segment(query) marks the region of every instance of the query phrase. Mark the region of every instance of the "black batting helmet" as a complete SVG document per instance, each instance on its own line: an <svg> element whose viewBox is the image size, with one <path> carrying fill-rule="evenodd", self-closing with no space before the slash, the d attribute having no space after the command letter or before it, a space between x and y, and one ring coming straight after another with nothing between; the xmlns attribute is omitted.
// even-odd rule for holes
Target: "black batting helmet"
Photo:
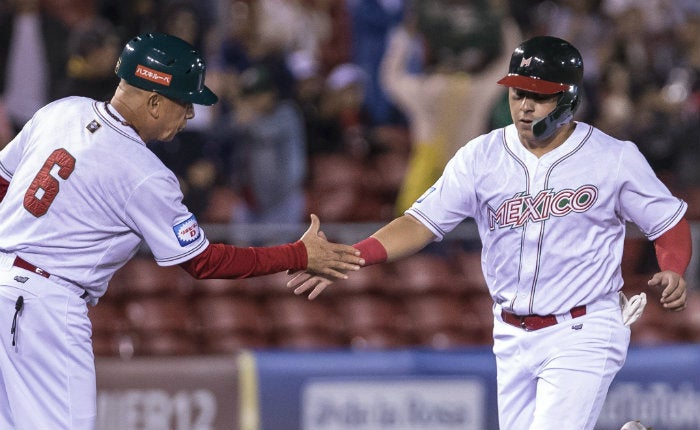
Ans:
<svg viewBox="0 0 700 430"><path fill-rule="evenodd" d="M556 108L546 117L533 123L533 132L537 138L545 139L551 136L557 128L569 122L580 103L580 90L583 77L583 61L580 53L575 47L565 40L550 36L537 36L521 43L514 51L511 57L508 74L497 82L498 84L540 94L556 94L561 93Z"/></svg>

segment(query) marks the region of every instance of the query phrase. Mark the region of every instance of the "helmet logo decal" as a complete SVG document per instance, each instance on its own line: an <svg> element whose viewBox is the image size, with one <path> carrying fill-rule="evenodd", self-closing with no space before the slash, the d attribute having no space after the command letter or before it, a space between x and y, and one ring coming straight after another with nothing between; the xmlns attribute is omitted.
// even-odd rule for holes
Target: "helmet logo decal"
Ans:
<svg viewBox="0 0 700 430"><path fill-rule="evenodd" d="M531 63L532 59L532 57L528 57L528 58L523 57L522 59L519 67L529 67Z"/></svg>
<svg viewBox="0 0 700 430"><path fill-rule="evenodd" d="M172 78L172 75L155 70L144 66L139 64L137 66L134 74L138 77L142 78L155 83L166 86L170 86Z"/></svg>

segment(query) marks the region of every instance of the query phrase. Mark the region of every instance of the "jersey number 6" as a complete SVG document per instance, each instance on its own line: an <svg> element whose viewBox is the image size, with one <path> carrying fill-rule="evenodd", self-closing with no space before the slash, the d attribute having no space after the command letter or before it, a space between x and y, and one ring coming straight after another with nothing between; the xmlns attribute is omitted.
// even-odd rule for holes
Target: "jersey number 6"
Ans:
<svg viewBox="0 0 700 430"><path fill-rule="evenodd" d="M57 175L64 180L68 178L75 168L75 158L63 148L53 151L33 180L26 192L23 203L26 210L36 217L40 217L46 213L59 191L59 180L50 173L58 165Z"/></svg>

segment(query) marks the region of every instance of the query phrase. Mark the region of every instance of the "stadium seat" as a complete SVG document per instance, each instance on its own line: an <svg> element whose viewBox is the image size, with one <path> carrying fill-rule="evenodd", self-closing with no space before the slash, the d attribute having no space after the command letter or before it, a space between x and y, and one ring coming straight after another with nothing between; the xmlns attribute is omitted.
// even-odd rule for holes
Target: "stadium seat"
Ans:
<svg viewBox="0 0 700 430"><path fill-rule="evenodd" d="M481 263L481 250L473 250L469 251L457 251L454 257L458 281L458 286L461 290L477 292L482 292L487 291L487 287Z"/></svg>
<svg viewBox="0 0 700 430"><path fill-rule="evenodd" d="M285 271L273 274L256 277L248 278L241 280L240 290L239 292L253 297L257 297L263 299L268 296L283 295L290 295L291 293L286 286L287 281L292 278Z"/></svg>
<svg viewBox="0 0 700 430"><path fill-rule="evenodd" d="M189 355L198 353L200 349L196 335L197 328L193 319L191 305L188 299L183 297L175 296L171 297L145 297L130 299L125 305L125 314L131 331L134 335L134 345L135 355Z"/></svg>
<svg viewBox="0 0 700 430"><path fill-rule="evenodd" d="M459 288L457 284L457 279L453 270L447 258L441 255L429 253L419 253L393 262L393 271L396 280L393 284L396 294L420 294L455 291Z"/></svg>
<svg viewBox="0 0 700 430"><path fill-rule="evenodd" d="M623 277L628 276L632 276L649 272L648 268L644 267L650 247L654 247L646 238L641 237L639 238L626 238L624 241L623 253L621 267Z"/></svg>
<svg viewBox="0 0 700 430"><path fill-rule="evenodd" d="M680 313L681 319L680 329L681 331L681 337L684 342L696 343L700 343L700 291L696 290L689 290L687 300L687 308Z"/></svg>
<svg viewBox="0 0 700 430"><path fill-rule="evenodd" d="M473 344L467 333L465 321L466 311L459 295L441 294L427 294L418 296L408 297L405 306L408 317L412 324L412 330L419 344L426 347L445 348Z"/></svg>
<svg viewBox="0 0 700 430"><path fill-rule="evenodd" d="M406 329L408 322L405 314L399 301L383 295L373 294L357 294L341 298L337 305L338 313L342 319L342 323L346 333L348 344L354 348L392 348L409 345L415 343L414 339L409 337L410 331Z"/></svg>
<svg viewBox="0 0 700 430"><path fill-rule="evenodd" d="M678 322L673 320L675 320L681 315L665 310L658 302L658 298L652 294L647 294L647 304L642 315L631 327L631 337L630 342L632 345L649 346L654 346L680 342L681 340L681 335L678 329Z"/></svg>
<svg viewBox="0 0 700 430"><path fill-rule="evenodd" d="M200 280L192 280L192 294L197 295L224 296L240 294L245 291L245 284L247 280L243 279L204 279Z"/></svg>
<svg viewBox="0 0 700 430"><path fill-rule="evenodd" d="M199 336L202 341L204 353L230 353L246 348L259 348L268 346L267 329L262 309L254 298L242 296L202 296L195 299L194 307L199 329Z"/></svg>
<svg viewBox="0 0 700 430"><path fill-rule="evenodd" d="M188 295L191 291L193 278L178 266L160 266L149 256L136 256L118 271L119 276L115 276L110 284L110 292L113 288L115 293L127 299L140 296L165 295Z"/></svg>
<svg viewBox="0 0 700 430"><path fill-rule="evenodd" d="M395 282L392 275L388 272L386 264L379 264L364 267L360 270L355 272L349 273L349 279L337 281L322 294L330 293L343 295L352 294L377 293L377 292L386 291L390 283Z"/></svg>
<svg viewBox="0 0 700 430"><path fill-rule="evenodd" d="M686 214L686 218L690 221L696 221L700 220L700 186L695 185L688 187L678 196L682 198L688 203L688 209Z"/></svg>
<svg viewBox="0 0 700 430"><path fill-rule="evenodd" d="M488 345L493 343L493 332L494 318L493 309L494 303L488 291L484 289L485 290L468 292L464 297L465 311L465 321L467 331L474 344Z"/></svg>
<svg viewBox="0 0 700 430"><path fill-rule="evenodd" d="M88 306L88 315L92 324L92 339L93 349L96 356L120 356L128 359L133 353L133 348L129 334L129 325L124 313L123 309L117 301L111 300L101 300L97 306Z"/></svg>
<svg viewBox="0 0 700 430"><path fill-rule="evenodd" d="M316 347L323 348L342 345L343 341L338 319L330 302L321 298L311 301L302 296L286 295L271 295L265 299L265 313L270 322L270 338L273 346L292 348L311 348Z"/></svg>

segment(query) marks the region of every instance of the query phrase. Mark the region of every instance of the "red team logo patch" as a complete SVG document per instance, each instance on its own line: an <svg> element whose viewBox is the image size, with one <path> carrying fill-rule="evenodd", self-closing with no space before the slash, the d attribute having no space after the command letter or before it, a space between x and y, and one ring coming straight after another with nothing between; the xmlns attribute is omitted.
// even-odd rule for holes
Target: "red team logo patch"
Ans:
<svg viewBox="0 0 700 430"><path fill-rule="evenodd" d="M172 75L165 73L146 67L142 65L137 65L135 72L136 76L158 84L166 86L170 86L172 78Z"/></svg>
<svg viewBox="0 0 700 430"><path fill-rule="evenodd" d="M191 217L184 221L174 226L173 225L173 230L181 246L184 247L192 243L197 240L200 236L200 230L196 219L193 214Z"/></svg>

